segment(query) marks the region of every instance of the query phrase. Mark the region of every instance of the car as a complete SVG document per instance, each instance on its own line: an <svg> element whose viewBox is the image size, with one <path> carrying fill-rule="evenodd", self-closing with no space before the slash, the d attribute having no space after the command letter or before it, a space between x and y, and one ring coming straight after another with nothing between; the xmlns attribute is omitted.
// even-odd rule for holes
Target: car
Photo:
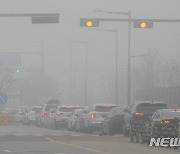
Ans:
<svg viewBox="0 0 180 154"><path fill-rule="evenodd" d="M75 109L70 117L69 116L68 123L68 130L79 130L80 128L80 120L81 116L83 113L83 109Z"/></svg>
<svg viewBox="0 0 180 154"><path fill-rule="evenodd" d="M25 115L29 110L29 106L19 106L18 113L17 111L16 118L16 122L18 123L22 123Z"/></svg>
<svg viewBox="0 0 180 154"><path fill-rule="evenodd" d="M124 119L124 130L126 133L128 129L129 130L130 140L132 142L139 142L140 139L142 139L145 132L145 127L147 120L148 122L149 117L153 115L153 113L160 109L168 109L167 104L163 103L165 102L153 101L140 101L131 105L131 106L129 109L129 111L127 111L125 116Z"/></svg>
<svg viewBox="0 0 180 154"><path fill-rule="evenodd" d="M148 124L146 126L146 138L143 139L148 142L150 141L150 138L154 138L163 137L168 138L166 137L174 138L178 138L179 136L180 118L180 109L160 109L162 110L157 110L150 119Z"/></svg>
<svg viewBox="0 0 180 154"><path fill-rule="evenodd" d="M112 108L117 107L117 105L113 104L94 104L90 106L89 111L85 119L85 128L86 132L91 134L92 133L95 131L100 131L101 129L102 121L106 118L108 113Z"/></svg>
<svg viewBox="0 0 180 154"><path fill-rule="evenodd" d="M49 112L51 108L55 108L55 107L59 106L59 103L56 104L55 102L55 104L51 103L49 104L43 104L42 107L42 112L37 115L36 126L41 127L48 127L47 124L48 120L47 120Z"/></svg>
<svg viewBox="0 0 180 154"><path fill-rule="evenodd" d="M71 113L77 108L74 106L68 105L70 106L59 106L56 112L56 114L55 112L52 116L52 121L51 125L53 126L50 126L54 129L58 129L60 127L67 127L68 123L68 121L69 117L73 114Z"/></svg>
<svg viewBox="0 0 180 154"><path fill-rule="evenodd" d="M58 107L54 107L52 108L51 108L48 114L47 119L47 128L49 128L53 129L52 120L52 119L54 116L54 114L56 114Z"/></svg>
<svg viewBox="0 0 180 154"><path fill-rule="evenodd" d="M124 118L125 112L124 114L124 109L120 107L116 107L112 109L110 109L112 110L108 113L107 118L105 118L102 122L101 132L100 135L111 135L123 133Z"/></svg>
<svg viewBox="0 0 180 154"><path fill-rule="evenodd" d="M77 121L76 122L75 127L76 131L85 132L85 120L90 108L90 106L85 106L80 114L79 118L75 120Z"/></svg>
<svg viewBox="0 0 180 154"><path fill-rule="evenodd" d="M40 112L41 114L42 107L40 106L31 106L29 112L26 113L26 116L23 122L23 123L28 125L32 124L36 124L37 120L37 117Z"/></svg>

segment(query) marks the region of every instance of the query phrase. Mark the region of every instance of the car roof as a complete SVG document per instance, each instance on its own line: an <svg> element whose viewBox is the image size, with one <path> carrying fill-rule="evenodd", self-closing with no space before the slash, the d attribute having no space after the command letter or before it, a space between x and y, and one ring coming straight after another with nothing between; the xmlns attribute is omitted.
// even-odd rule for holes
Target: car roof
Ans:
<svg viewBox="0 0 180 154"><path fill-rule="evenodd" d="M31 106L31 108L43 108L40 106Z"/></svg>
<svg viewBox="0 0 180 154"><path fill-rule="evenodd" d="M84 109L75 109L74 112L81 111Z"/></svg>
<svg viewBox="0 0 180 154"><path fill-rule="evenodd" d="M152 103L157 104L167 104L165 102L161 101L138 101L133 104L137 105L142 104L147 104L151 103L154 104Z"/></svg>
<svg viewBox="0 0 180 154"><path fill-rule="evenodd" d="M176 112L176 111L180 112L180 109L160 109L156 111L163 112L172 112L172 111Z"/></svg>
<svg viewBox="0 0 180 154"><path fill-rule="evenodd" d="M118 106L115 104L93 104L93 106Z"/></svg>

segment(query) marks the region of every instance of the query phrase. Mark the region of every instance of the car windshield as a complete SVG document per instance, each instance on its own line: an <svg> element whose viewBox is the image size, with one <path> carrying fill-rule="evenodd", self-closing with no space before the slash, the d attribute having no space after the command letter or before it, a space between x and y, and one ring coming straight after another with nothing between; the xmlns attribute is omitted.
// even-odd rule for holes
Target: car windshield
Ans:
<svg viewBox="0 0 180 154"><path fill-rule="evenodd" d="M33 111L40 113L38 112L41 112L41 108L39 108L35 107L30 110Z"/></svg>
<svg viewBox="0 0 180 154"><path fill-rule="evenodd" d="M167 105L165 104L157 104L159 103L155 104L147 103L146 104L142 104L138 105L137 110L138 111L152 113L156 111L157 110L162 109L166 109L167 107Z"/></svg>
<svg viewBox="0 0 180 154"><path fill-rule="evenodd" d="M52 107L53 109L53 105L46 105L45 110L47 112L49 112Z"/></svg>
<svg viewBox="0 0 180 154"><path fill-rule="evenodd" d="M170 111L161 111L161 116L167 118L174 118L179 117L180 119L180 111L176 111L172 110Z"/></svg>
<svg viewBox="0 0 180 154"><path fill-rule="evenodd" d="M103 105L101 106L95 106L95 111L98 112L108 112L113 108L117 106L106 105Z"/></svg>
<svg viewBox="0 0 180 154"><path fill-rule="evenodd" d="M124 109L122 108L117 108L116 111L116 113L121 115L122 113L124 116L125 112L124 114Z"/></svg>
<svg viewBox="0 0 180 154"><path fill-rule="evenodd" d="M20 107L19 110L20 112L24 112L28 110L30 108L26 107Z"/></svg>
<svg viewBox="0 0 180 154"><path fill-rule="evenodd" d="M60 107L59 110L61 112L72 112L76 109L73 107Z"/></svg>
<svg viewBox="0 0 180 154"><path fill-rule="evenodd" d="M77 109L79 110L74 110L74 114L76 114L81 115L83 112L82 108L81 110Z"/></svg>

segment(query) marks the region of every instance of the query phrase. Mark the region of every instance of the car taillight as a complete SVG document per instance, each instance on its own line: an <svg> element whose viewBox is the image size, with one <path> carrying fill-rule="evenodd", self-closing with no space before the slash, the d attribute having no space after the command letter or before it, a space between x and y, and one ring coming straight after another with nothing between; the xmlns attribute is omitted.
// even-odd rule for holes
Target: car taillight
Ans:
<svg viewBox="0 0 180 154"><path fill-rule="evenodd" d="M91 119L95 119L95 114L93 114L95 113L91 114Z"/></svg>
<svg viewBox="0 0 180 154"><path fill-rule="evenodd" d="M169 124L171 122L168 120L163 120L162 119L161 124Z"/></svg>
<svg viewBox="0 0 180 154"><path fill-rule="evenodd" d="M46 116L45 115L45 112L42 112L42 117Z"/></svg>
<svg viewBox="0 0 180 154"><path fill-rule="evenodd" d="M136 111L135 116L143 116L145 114L142 112L137 112Z"/></svg>

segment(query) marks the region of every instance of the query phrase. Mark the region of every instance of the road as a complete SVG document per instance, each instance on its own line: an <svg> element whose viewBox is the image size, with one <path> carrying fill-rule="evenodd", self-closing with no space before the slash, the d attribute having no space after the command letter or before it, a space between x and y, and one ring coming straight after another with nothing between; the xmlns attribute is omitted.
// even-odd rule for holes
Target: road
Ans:
<svg viewBox="0 0 180 154"><path fill-rule="evenodd" d="M135 143L130 143L128 138L121 136L123 135L107 136L101 136L101 137L97 134L85 134L63 130L53 130L42 128L38 128L34 126L25 126L19 125L17 126L0 126L0 154L5 154L9 153L12 154L121 154L119 153L126 154L145 154L143 153L150 154L154 153L163 154L179 154L179 150L169 149L170 148L150 147L147 145L143 145Z"/></svg>

